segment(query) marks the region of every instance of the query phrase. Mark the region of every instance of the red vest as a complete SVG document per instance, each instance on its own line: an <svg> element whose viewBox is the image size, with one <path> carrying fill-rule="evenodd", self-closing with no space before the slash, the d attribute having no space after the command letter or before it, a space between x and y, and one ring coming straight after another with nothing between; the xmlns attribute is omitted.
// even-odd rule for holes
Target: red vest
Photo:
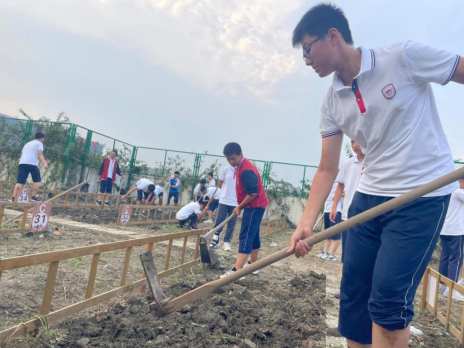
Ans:
<svg viewBox="0 0 464 348"><path fill-rule="evenodd" d="M107 180L108 176L108 171L110 162L110 158L108 157L107 156L104 160L103 170L101 175L101 179L103 180ZM116 179L116 174L118 163L118 162L115 158L114 163L112 181L114 183Z"/></svg>
<svg viewBox="0 0 464 348"><path fill-rule="evenodd" d="M258 193L255 199L248 205L243 208L264 208L269 205L269 201L264 190L259 172L258 171L251 161L250 162L247 158L243 158L242 164L237 167L235 172L236 178L236 191L237 201L239 205L247 196L247 192L245 187L242 181L242 175L243 171L247 170L251 170L257 175L258 179Z"/></svg>

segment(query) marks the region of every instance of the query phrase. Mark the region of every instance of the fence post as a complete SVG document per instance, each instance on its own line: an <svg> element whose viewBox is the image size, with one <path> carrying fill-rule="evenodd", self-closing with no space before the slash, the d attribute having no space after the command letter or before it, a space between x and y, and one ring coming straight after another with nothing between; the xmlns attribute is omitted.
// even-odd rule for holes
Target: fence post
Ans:
<svg viewBox="0 0 464 348"><path fill-rule="evenodd" d="M137 155L137 151L138 147L137 146L133 146L132 156L131 159L129 168L129 172L128 176L127 185L126 189L129 189L131 184L131 180L133 168L135 167Z"/></svg>
<svg viewBox="0 0 464 348"><path fill-rule="evenodd" d="M33 122L32 120L28 120L26 124L26 127L24 137L22 143L22 148L27 143L31 135L33 126Z"/></svg>
<svg viewBox="0 0 464 348"><path fill-rule="evenodd" d="M75 124L71 124L68 132L68 136L66 144L64 156L65 156L64 161L63 171L62 178L62 189L64 189L64 183L66 176L66 170L69 163L70 158L75 138L77 126Z"/></svg>
<svg viewBox="0 0 464 348"><path fill-rule="evenodd" d="M265 163L262 180L264 189L267 189L269 181L270 174L272 166L272 161L266 161Z"/></svg>
<svg viewBox="0 0 464 348"><path fill-rule="evenodd" d="M306 170L306 166L304 166L304 170L302 184L301 192L301 196L304 196L305 190L305 180Z"/></svg>
<svg viewBox="0 0 464 348"><path fill-rule="evenodd" d="M87 134L85 143L84 148L83 154L81 160L81 173L80 177L79 182L83 182L86 163L87 161L87 157L89 153L92 135L94 133L90 130L87 130Z"/></svg>
<svg viewBox="0 0 464 348"><path fill-rule="evenodd" d="M193 200L194 196L194 189L196 185L199 174L201 164L202 154L197 154L199 153L195 154L195 158L193 172L193 178L191 195L190 199Z"/></svg>

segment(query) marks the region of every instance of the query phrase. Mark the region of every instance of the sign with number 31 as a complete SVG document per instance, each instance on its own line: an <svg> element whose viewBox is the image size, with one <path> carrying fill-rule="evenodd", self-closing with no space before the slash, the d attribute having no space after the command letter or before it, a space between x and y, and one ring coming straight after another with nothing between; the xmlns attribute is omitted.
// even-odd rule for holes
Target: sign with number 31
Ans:
<svg viewBox="0 0 464 348"><path fill-rule="evenodd" d="M47 230L48 226L49 218L51 214L51 203L44 203L40 202L34 204L33 212L32 217L30 223L30 232L43 232Z"/></svg>

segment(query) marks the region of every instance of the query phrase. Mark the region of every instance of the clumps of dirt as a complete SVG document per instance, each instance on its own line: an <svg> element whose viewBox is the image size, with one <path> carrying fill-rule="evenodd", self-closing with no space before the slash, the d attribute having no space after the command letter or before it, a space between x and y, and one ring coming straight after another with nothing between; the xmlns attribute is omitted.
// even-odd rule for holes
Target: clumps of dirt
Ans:
<svg viewBox="0 0 464 348"><path fill-rule="evenodd" d="M52 217L55 216L74 221L92 224L117 224L118 210L109 208L102 209L96 206L95 209L83 208L84 209L62 208L53 208L52 213Z"/></svg>
<svg viewBox="0 0 464 348"><path fill-rule="evenodd" d="M287 280L285 275L278 277L273 274L273 279L263 277L248 276L244 280L225 286L212 295L189 305L170 315L162 318L157 318L148 306L150 300L143 296L131 297L110 307L107 311L95 317L83 317L67 320L57 325L57 330L64 333L59 340L53 337L46 337L28 342L30 347L177 347L236 347L240 348L275 347L325 347L325 333L327 329L325 322L325 277L312 272L308 274ZM174 297L185 293L202 284L183 273L185 277L179 277L179 282L173 284L165 290L168 296Z"/></svg>

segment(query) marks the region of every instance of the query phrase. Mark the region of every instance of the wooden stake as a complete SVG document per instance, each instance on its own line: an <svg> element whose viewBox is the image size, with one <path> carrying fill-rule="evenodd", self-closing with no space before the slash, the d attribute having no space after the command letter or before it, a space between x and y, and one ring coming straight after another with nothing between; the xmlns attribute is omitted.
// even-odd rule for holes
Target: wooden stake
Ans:
<svg viewBox="0 0 464 348"><path fill-rule="evenodd" d="M47 315L50 311L51 303L54 291L54 288L56 280L57 272L59 264L59 261L56 261L49 264L49 269L46 282L45 288L40 314L45 315Z"/></svg>
<svg viewBox="0 0 464 348"><path fill-rule="evenodd" d="M153 247L153 243L151 243L147 245L147 249L145 250L150 251L151 251ZM141 292L144 293L146 288L145 285L141 287ZM143 271L142 274L142 279L145 279L146 277L145 271ZM140 213L139 214L140 216Z"/></svg>
<svg viewBox="0 0 464 348"><path fill-rule="evenodd" d="M130 262L130 258L132 250L132 247L128 247L130 248L127 248L125 253L124 264L121 279L120 286L122 286L126 285L127 274L128 272Z"/></svg>
<svg viewBox="0 0 464 348"><path fill-rule="evenodd" d="M95 281L96 276L97 272L98 264L100 256L100 253L96 253L98 254L94 254L91 266L87 288L85 296L85 299L89 299L93 296Z"/></svg>
<svg viewBox="0 0 464 348"><path fill-rule="evenodd" d="M169 266L170 257L172 249L173 240L172 238L169 242L167 253L166 255L165 266L164 270L168 270Z"/></svg>
<svg viewBox="0 0 464 348"><path fill-rule="evenodd" d="M184 263L185 255L186 250L187 242L188 237L184 237L184 239L182 251L180 263L182 265Z"/></svg>

